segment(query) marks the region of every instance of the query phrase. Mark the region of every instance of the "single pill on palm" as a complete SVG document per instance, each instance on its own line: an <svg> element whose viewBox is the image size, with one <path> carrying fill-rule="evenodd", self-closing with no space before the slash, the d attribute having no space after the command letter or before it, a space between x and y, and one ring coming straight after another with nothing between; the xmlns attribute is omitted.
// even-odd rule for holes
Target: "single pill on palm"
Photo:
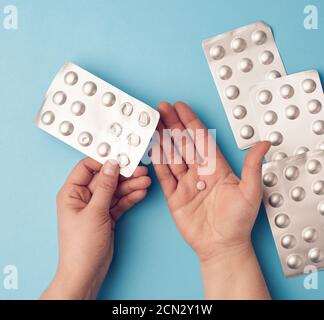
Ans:
<svg viewBox="0 0 324 320"><path fill-rule="evenodd" d="M198 181L196 185L197 190L202 191L206 189L206 183L203 181Z"/></svg>

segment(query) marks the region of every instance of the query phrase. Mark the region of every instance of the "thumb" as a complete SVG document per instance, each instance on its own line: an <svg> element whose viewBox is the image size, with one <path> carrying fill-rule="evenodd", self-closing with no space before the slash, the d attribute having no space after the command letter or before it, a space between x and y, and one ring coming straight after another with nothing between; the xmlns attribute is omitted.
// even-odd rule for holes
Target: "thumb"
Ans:
<svg viewBox="0 0 324 320"><path fill-rule="evenodd" d="M254 146L253 146L248 153L245 158L244 165L242 172L241 180L240 184L243 190L249 199L257 198L261 198L262 194L261 182L262 168L262 162L265 155L268 151L271 146L271 143L267 141L259 142Z"/></svg>
<svg viewBox="0 0 324 320"><path fill-rule="evenodd" d="M108 160L101 169L100 173L99 173L95 188L91 199L89 205L95 212L99 212L108 213L111 204L112 198L114 194L118 184L119 172L119 166L117 161L113 160Z"/></svg>

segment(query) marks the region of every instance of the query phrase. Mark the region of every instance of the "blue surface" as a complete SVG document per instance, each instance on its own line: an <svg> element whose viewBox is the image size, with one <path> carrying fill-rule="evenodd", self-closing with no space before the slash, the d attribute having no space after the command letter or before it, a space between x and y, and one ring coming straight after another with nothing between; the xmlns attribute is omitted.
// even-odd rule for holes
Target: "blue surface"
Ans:
<svg viewBox="0 0 324 320"><path fill-rule="evenodd" d="M219 145L236 172L240 172L245 153L237 149L201 48L201 41L206 38L258 20L263 20L273 27L277 43L288 72L292 73L314 68L324 75L323 43L324 3L320 0L311 0L319 9L319 30L308 31L303 28L303 9L310 1L297 0L275 1L263 0L237 1L203 0L199 1L177 0L152 1L146 0L129 1L41 0L0 0L0 21L4 5L15 4L19 11L19 28L15 31L4 30L0 24L1 55L0 62L0 151L1 179L0 266L0 298L36 299L53 276L57 261L57 245L55 196L70 170L82 155L36 128L32 122L52 78L65 61L72 61L153 106L162 100L174 101L183 100L192 106L209 128L216 128ZM184 242L175 228L159 186L155 179L147 199L129 212L120 222L117 229L115 260L99 297L106 299L204 298L198 262L193 252ZM277 299L304 299L324 297L324 271L319 276L319 290L305 291L302 277L286 280L283 275L265 213L261 210L253 235L256 250L272 296ZM19 289L11 292L3 288L3 267L9 264L17 265L19 273Z"/></svg>

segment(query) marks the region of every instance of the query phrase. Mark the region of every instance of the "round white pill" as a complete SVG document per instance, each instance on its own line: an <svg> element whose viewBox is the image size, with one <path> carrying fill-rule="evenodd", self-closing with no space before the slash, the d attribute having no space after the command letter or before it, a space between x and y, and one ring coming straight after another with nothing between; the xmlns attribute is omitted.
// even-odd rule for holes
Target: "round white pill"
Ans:
<svg viewBox="0 0 324 320"><path fill-rule="evenodd" d="M286 154L283 152L277 152L275 153L274 153L272 157L272 161L279 161L288 157L287 154Z"/></svg>
<svg viewBox="0 0 324 320"><path fill-rule="evenodd" d="M262 105L266 105L269 104L272 100L272 93L268 90L264 90L260 91L258 95L258 99L259 103L264 104Z"/></svg>
<svg viewBox="0 0 324 320"><path fill-rule="evenodd" d="M117 160L121 168L123 168L129 165L130 161L128 156L126 154L122 153L117 156Z"/></svg>
<svg viewBox="0 0 324 320"><path fill-rule="evenodd" d="M85 109L85 104L79 101L74 101L76 102L73 102L71 106L71 110L72 114L77 115L75 116L80 116L84 113L86 108Z"/></svg>
<svg viewBox="0 0 324 320"><path fill-rule="evenodd" d="M324 215L324 201L321 201L318 205L317 209L320 214L323 215Z"/></svg>
<svg viewBox="0 0 324 320"><path fill-rule="evenodd" d="M55 116L53 112L51 111L47 111L42 114L41 119L42 123L46 125L51 125L55 120Z"/></svg>
<svg viewBox="0 0 324 320"><path fill-rule="evenodd" d="M102 104L107 107L110 107L114 105L116 101L116 97L113 93L109 92L107 92L103 95L102 100Z"/></svg>
<svg viewBox="0 0 324 320"><path fill-rule="evenodd" d="M246 108L243 106L239 105L235 107L234 106L232 113L233 113L233 117L238 120L242 119L246 116L247 112Z"/></svg>
<svg viewBox="0 0 324 320"><path fill-rule="evenodd" d="M299 169L295 166L291 166L287 167L284 171L285 178L290 181L294 181L295 180L299 177Z"/></svg>
<svg viewBox="0 0 324 320"><path fill-rule="evenodd" d="M66 74L64 78L64 80L66 84L71 86L75 85L78 81L78 76L75 72L71 71L67 73Z"/></svg>
<svg viewBox="0 0 324 320"><path fill-rule="evenodd" d="M291 197L294 201L298 202L303 200L305 197L306 193L304 189L303 188L298 186L299 187L294 187L291 191Z"/></svg>
<svg viewBox="0 0 324 320"><path fill-rule="evenodd" d="M61 123L59 127L59 130L62 135L67 136L71 135L73 133L74 127L72 123L68 121L65 121Z"/></svg>
<svg viewBox="0 0 324 320"><path fill-rule="evenodd" d="M237 39L233 39L231 43L231 47L233 51L238 53L244 51L246 47L246 41L244 39L240 38L235 38Z"/></svg>
<svg viewBox="0 0 324 320"><path fill-rule="evenodd" d="M92 135L88 132L84 132L80 133L80 134L78 138L78 141L80 145L85 147L88 146L92 143L93 139Z"/></svg>
<svg viewBox="0 0 324 320"><path fill-rule="evenodd" d="M312 189L315 194L319 195L323 195L324 193L324 181L320 180L315 182L314 182L312 186Z"/></svg>
<svg viewBox="0 0 324 320"><path fill-rule="evenodd" d="M283 140L283 135L279 132L275 131L275 132L270 133L268 137L269 141L271 142L272 146L280 146L278 145L282 144Z"/></svg>
<svg viewBox="0 0 324 320"><path fill-rule="evenodd" d="M265 124L268 125L272 125L276 123L278 119L278 117L276 113L277 112L272 111L268 111L264 114L263 119Z"/></svg>
<svg viewBox="0 0 324 320"><path fill-rule="evenodd" d="M257 45L261 45L265 43L267 39L267 36L265 32L261 30L256 30L258 31L254 31L251 38L253 43Z"/></svg>
<svg viewBox="0 0 324 320"><path fill-rule="evenodd" d="M275 225L279 228L283 228L281 229L288 227L288 226L290 223L290 218L285 214L278 214L275 218Z"/></svg>
<svg viewBox="0 0 324 320"><path fill-rule="evenodd" d="M251 60L247 58L243 58L240 62L239 64L239 68L242 72L246 73L250 72L253 68L253 64L252 60Z"/></svg>
<svg viewBox="0 0 324 320"><path fill-rule="evenodd" d="M286 262L287 262L287 266L292 269L298 269L302 266L303 262L302 258L298 255L294 254L288 256Z"/></svg>
<svg viewBox="0 0 324 320"><path fill-rule="evenodd" d="M303 90L307 93L311 93L315 91L316 89L316 84L314 80L311 79L307 79L302 82L302 86Z"/></svg>
<svg viewBox="0 0 324 320"><path fill-rule="evenodd" d="M307 170L310 174L316 174L320 172L322 167L320 161L319 161L315 159L313 159L308 162L306 166Z"/></svg>
<svg viewBox="0 0 324 320"><path fill-rule="evenodd" d="M65 93L63 91L60 91L56 92L53 96L53 102L57 105L62 105L66 102L67 98Z"/></svg>
<svg viewBox="0 0 324 320"><path fill-rule="evenodd" d="M238 87L237 87L233 85L232 85L228 87L227 87L225 91L225 93L226 97L230 100L232 100L236 99L239 95L240 91L239 91Z"/></svg>
<svg viewBox="0 0 324 320"><path fill-rule="evenodd" d="M248 139L252 138L254 134L254 129L250 125L246 125L242 127L240 131L240 135L242 138L247 140Z"/></svg>
<svg viewBox="0 0 324 320"><path fill-rule="evenodd" d="M137 147L140 143L141 141L140 136L134 133L132 133L127 136L127 138L128 144L134 147Z"/></svg>
<svg viewBox="0 0 324 320"><path fill-rule="evenodd" d="M316 229L311 227L306 227L302 232L302 236L304 240L305 241L309 243L314 242L318 239L318 235Z"/></svg>
<svg viewBox="0 0 324 320"><path fill-rule="evenodd" d="M202 191L206 189L206 183L203 181L198 181L196 185L197 190Z"/></svg>
<svg viewBox="0 0 324 320"><path fill-rule="evenodd" d="M323 252L322 253L321 249L317 248L314 248L309 251L308 256L309 260L313 262L314 263L318 263L322 261L324 257Z"/></svg>
<svg viewBox="0 0 324 320"><path fill-rule="evenodd" d="M232 74L232 70L229 66L225 65L223 66L221 66L218 71L219 78L223 80L227 80L231 78Z"/></svg>
<svg viewBox="0 0 324 320"><path fill-rule="evenodd" d="M272 52L268 51L264 51L264 52L260 54L259 59L262 64L266 65L270 65L274 60L274 54L273 56Z"/></svg>
<svg viewBox="0 0 324 320"><path fill-rule="evenodd" d="M221 60L225 55L225 50L222 46L216 45L215 45L210 48L210 57L215 60Z"/></svg>
<svg viewBox="0 0 324 320"><path fill-rule="evenodd" d="M273 80L281 77L281 75L279 71L274 70L270 72L266 75L266 80Z"/></svg>
<svg viewBox="0 0 324 320"><path fill-rule="evenodd" d="M285 99L289 99L290 98L294 95L294 90L292 86L287 84L285 85L283 85L280 89L281 96Z"/></svg>
<svg viewBox="0 0 324 320"><path fill-rule="evenodd" d="M285 114L287 118L287 119L292 120L294 120L298 118L300 114L300 111L298 107L294 105L289 105L291 106L287 106L285 110Z"/></svg>
<svg viewBox="0 0 324 320"><path fill-rule="evenodd" d="M323 141L319 143L317 147L319 150L324 151L324 141Z"/></svg>
<svg viewBox="0 0 324 320"><path fill-rule="evenodd" d="M278 208L282 206L284 202L283 196L279 193L275 193L271 194L268 200L268 201L270 205L271 206L275 208Z"/></svg>
<svg viewBox="0 0 324 320"><path fill-rule="evenodd" d="M111 148L109 144L105 142L101 143L100 143L97 148L97 152L99 156L103 157L107 157L109 155Z"/></svg>
<svg viewBox="0 0 324 320"><path fill-rule="evenodd" d="M263 184L268 187L272 187L276 185L278 181L278 179L275 173L269 172L270 173L266 173L263 177Z"/></svg>
<svg viewBox="0 0 324 320"><path fill-rule="evenodd" d="M83 89L84 94L88 95L86 96L91 96L95 95L97 91L97 87L96 84L90 81L89 81L84 84L82 89Z"/></svg>
<svg viewBox="0 0 324 320"><path fill-rule="evenodd" d="M133 110L133 105L131 103L127 102L123 104L122 103L121 110L122 114L125 116L130 116L132 114Z"/></svg>
<svg viewBox="0 0 324 320"><path fill-rule="evenodd" d="M313 114L316 114L320 112L322 108L322 106L321 102L315 99L314 99L310 101L309 101L307 105L308 111Z"/></svg>
<svg viewBox="0 0 324 320"><path fill-rule="evenodd" d="M138 118L139 125L142 127L145 127L149 125L151 120L149 114L146 112L141 112Z"/></svg>
<svg viewBox="0 0 324 320"><path fill-rule="evenodd" d="M321 135L324 134L324 121L322 120L318 120L316 121L312 124L312 128L313 132L317 135Z"/></svg>
<svg viewBox="0 0 324 320"><path fill-rule="evenodd" d="M309 150L307 147L303 146L299 147L298 147L295 152L295 155L300 155L308 152Z"/></svg>
<svg viewBox="0 0 324 320"><path fill-rule="evenodd" d="M119 137L122 133L123 129L121 125L119 123L115 122L111 124L109 130L112 135L116 137Z"/></svg>
<svg viewBox="0 0 324 320"><path fill-rule="evenodd" d="M282 247L286 249L290 249L294 247L295 247L296 243L297 242L295 237L293 235L289 234L290 235L284 235L281 239L281 243Z"/></svg>

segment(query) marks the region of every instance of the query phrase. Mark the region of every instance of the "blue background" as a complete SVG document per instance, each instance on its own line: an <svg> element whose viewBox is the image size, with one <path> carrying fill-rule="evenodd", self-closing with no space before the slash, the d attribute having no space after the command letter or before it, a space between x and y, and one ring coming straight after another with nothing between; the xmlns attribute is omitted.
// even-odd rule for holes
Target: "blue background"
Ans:
<svg viewBox="0 0 324 320"><path fill-rule="evenodd" d="M8 4L15 4L19 11L19 27L17 31L8 31L0 26L1 53L0 57L0 164L1 170L0 203L0 298L36 299L54 275L57 261L57 230L55 196L71 169L82 155L36 128L32 122L51 80L65 61L72 61L127 92L155 107L162 100L174 101L183 100L190 104L209 128L216 128L218 143L236 173L240 173L245 152L239 151L235 143L201 48L202 40L209 37L258 20L263 20L273 27L277 43L288 73L292 73L314 68L324 75L323 43L324 3L320 0L287 0L283 1L255 0L198 1L178 0L150 1L146 0L128 1L42 0L0 0L0 20L3 20L3 7ZM109 299L204 298L198 261L191 249L185 244L174 225L159 186L151 169L154 181L147 199L138 205L122 218L117 228L115 257L111 269L99 298ZM256 251L272 296L277 299L324 298L324 271L319 275L319 290L304 290L302 276L288 280L284 278L265 213L262 208L253 235ZM14 291L4 290L2 269L9 264L17 265L19 272L19 289ZM319 8L319 30L306 31L303 26L304 6L311 3Z"/></svg>

